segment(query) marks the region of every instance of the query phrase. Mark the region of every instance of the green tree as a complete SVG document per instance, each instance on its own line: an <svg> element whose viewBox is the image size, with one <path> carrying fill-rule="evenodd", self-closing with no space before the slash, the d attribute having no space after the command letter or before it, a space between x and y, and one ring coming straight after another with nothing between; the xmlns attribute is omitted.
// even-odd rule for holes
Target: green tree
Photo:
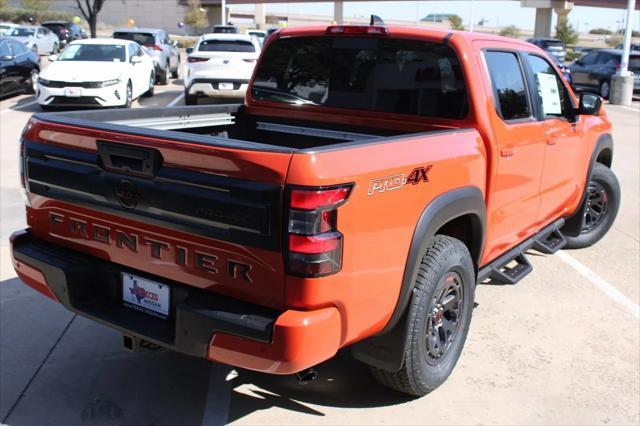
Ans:
<svg viewBox="0 0 640 426"><path fill-rule="evenodd" d="M504 28L500 31L499 35L507 37L515 38L519 38L520 34L520 30L517 26L513 25L511 25Z"/></svg>
<svg viewBox="0 0 640 426"><path fill-rule="evenodd" d="M208 27L209 23L206 12L203 11L202 6L200 0L188 0L188 9L185 13L184 18L185 23L191 27L196 29L200 29Z"/></svg>
<svg viewBox="0 0 640 426"><path fill-rule="evenodd" d="M572 45L577 43L579 38L578 34L571 25L568 21L566 15L559 15L556 27L556 38L562 41L566 45Z"/></svg>
<svg viewBox="0 0 640 426"><path fill-rule="evenodd" d="M104 3L107 0L84 0L85 7L82 6L81 0L76 0L77 6L81 13L89 24L91 36L92 38L96 38L97 34L97 18L98 14L102 8Z"/></svg>
<svg viewBox="0 0 640 426"><path fill-rule="evenodd" d="M450 28L454 30L464 30L464 26L462 22L462 18L460 16L456 15L450 15L449 18Z"/></svg>
<svg viewBox="0 0 640 426"><path fill-rule="evenodd" d="M615 34L610 36L605 39L605 43L610 47L614 47L622 43L623 41L623 36L619 34Z"/></svg>

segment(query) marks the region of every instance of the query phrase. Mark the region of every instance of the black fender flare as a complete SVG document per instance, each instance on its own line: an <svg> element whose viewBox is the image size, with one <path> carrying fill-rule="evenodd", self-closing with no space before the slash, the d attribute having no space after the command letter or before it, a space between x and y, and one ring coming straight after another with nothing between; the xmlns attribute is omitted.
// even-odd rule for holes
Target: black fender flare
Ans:
<svg viewBox="0 0 640 426"><path fill-rule="evenodd" d="M462 216L469 215L471 219L471 231L470 252L477 269L482 253L484 242L486 226L486 205L482 191L476 187L468 186L452 190L440 195L430 202L423 211L415 228L408 254L399 296L392 316L382 331L377 334L357 343L352 346L352 353L355 358L368 364L389 371L397 371L402 367L405 345L406 325L406 311L412 296L417 272L423 255L431 239L441 227L453 220Z"/></svg>
<svg viewBox="0 0 640 426"><path fill-rule="evenodd" d="M608 133L600 135L597 141L591 157L585 180L584 189L576 211L567 218L561 230L563 234L574 237L579 235L582 225L582 219L584 212L584 201L594 165L599 160L605 165L610 168L612 163L613 153L613 137Z"/></svg>

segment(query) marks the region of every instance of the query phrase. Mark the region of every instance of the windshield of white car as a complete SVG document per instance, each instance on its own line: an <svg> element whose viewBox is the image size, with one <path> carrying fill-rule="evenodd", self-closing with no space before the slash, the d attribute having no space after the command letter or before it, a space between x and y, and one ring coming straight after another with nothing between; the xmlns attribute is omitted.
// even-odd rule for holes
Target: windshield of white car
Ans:
<svg viewBox="0 0 640 426"><path fill-rule="evenodd" d="M147 33L138 33L118 32L113 33L113 38L134 41L141 45L146 46L151 46L155 45L155 38L153 34Z"/></svg>
<svg viewBox="0 0 640 426"><path fill-rule="evenodd" d="M93 61L116 62L124 62L126 59L125 45L115 45L71 44L59 55L58 60L61 61Z"/></svg>
<svg viewBox="0 0 640 426"><path fill-rule="evenodd" d="M255 47L252 42L248 41L238 40L205 40L200 43L198 47L198 51L211 51L234 52L255 52Z"/></svg>
<svg viewBox="0 0 640 426"><path fill-rule="evenodd" d="M30 36L34 35L35 30L31 28L15 28L11 30L10 29L7 35L11 36L20 37Z"/></svg>

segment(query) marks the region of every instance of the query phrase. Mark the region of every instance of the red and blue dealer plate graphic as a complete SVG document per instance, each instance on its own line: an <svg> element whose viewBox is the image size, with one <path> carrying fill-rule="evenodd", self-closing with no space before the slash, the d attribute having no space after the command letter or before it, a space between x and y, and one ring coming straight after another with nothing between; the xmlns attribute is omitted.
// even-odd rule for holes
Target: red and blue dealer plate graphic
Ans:
<svg viewBox="0 0 640 426"><path fill-rule="evenodd" d="M122 273L122 296L124 304L127 306L140 311L164 318L168 317L170 305L170 290L167 285L126 273Z"/></svg>

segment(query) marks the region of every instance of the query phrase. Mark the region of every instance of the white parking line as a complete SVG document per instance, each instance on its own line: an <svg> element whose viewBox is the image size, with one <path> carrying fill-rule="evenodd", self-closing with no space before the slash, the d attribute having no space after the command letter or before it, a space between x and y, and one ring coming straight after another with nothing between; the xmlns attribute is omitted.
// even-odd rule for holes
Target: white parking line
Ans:
<svg viewBox="0 0 640 426"><path fill-rule="evenodd" d="M617 288L610 284L586 266L564 251L560 251L556 255L566 263L587 279L602 292L611 299L622 306L633 315L636 319L640 319L640 306L632 301L621 293Z"/></svg>
<svg viewBox="0 0 640 426"><path fill-rule="evenodd" d="M32 101L30 102L29 102L19 106L19 107L4 109L0 111L0 114L3 114L9 112L14 112L19 111L23 108L33 105L37 103L37 101Z"/></svg>
<svg viewBox="0 0 640 426"><path fill-rule="evenodd" d="M621 108L635 112L636 112L640 113L640 109L627 106L619 105L617 105Z"/></svg>
<svg viewBox="0 0 640 426"><path fill-rule="evenodd" d="M175 98L168 104L167 103L167 107L171 107L178 103L178 102L184 98L184 93L181 93L180 95Z"/></svg>

